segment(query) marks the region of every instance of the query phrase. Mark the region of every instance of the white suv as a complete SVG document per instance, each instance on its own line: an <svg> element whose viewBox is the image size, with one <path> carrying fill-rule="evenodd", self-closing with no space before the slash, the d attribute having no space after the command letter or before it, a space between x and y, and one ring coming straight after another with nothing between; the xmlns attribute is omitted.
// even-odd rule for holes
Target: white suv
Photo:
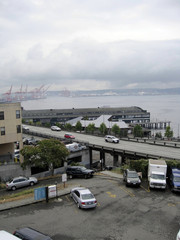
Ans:
<svg viewBox="0 0 180 240"><path fill-rule="evenodd" d="M105 136L105 141L108 142L115 143L119 143L119 139L114 136L108 135Z"/></svg>

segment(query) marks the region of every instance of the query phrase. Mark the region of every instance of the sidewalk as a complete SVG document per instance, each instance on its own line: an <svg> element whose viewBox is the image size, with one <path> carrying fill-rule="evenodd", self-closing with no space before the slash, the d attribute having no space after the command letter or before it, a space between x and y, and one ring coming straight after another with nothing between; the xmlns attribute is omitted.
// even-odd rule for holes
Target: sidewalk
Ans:
<svg viewBox="0 0 180 240"><path fill-rule="evenodd" d="M15 208L32 204L45 201L45 199L44 199L37 201L34 200L34 196L32 197L27 198L20 200L13 201L9 202L1 203L0 206L0 211L2 211L10 209ZM75 187L80 187L77 185L72 185L70 186L65 188L57 191L57 197L60 197L69 194L71 189ZM110 171L103 171L99 173L101 174L99 175L103 176L108 177L108 176L113 178L117 178L121 179L123 176L120 174L114 173Z"/></svg>
<svg viewBox="0 0 180 240"><path fill-rule="evenodd" d="M106 170L101 172L100 171L101 175L112 177L115 178L123 179L123 175L121 174L112 172L107 170L106 172Z"/></svg>

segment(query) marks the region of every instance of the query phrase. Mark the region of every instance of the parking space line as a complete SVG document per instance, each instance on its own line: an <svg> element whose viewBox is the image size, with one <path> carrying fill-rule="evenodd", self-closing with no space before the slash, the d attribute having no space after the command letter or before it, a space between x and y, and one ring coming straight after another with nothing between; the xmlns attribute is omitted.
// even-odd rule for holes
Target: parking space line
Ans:
<svg viewBox="0 0 180 240"><path fill-rule="evenodd" d="M139 186L147 192L150 192L149 185L147 190L146 188L145 188L141 185Z"/></svg>
<svg viewBox="0 0 180 240"><path fill-rule="evenodd" d="M111 192L106 192L110 197L115 198L116 198L116 194L112 194Z"/></svg>
<svg viewBox="0 0 180 240"><path fill-rule="evenodd" d="M173 207L178 206L176 205L180 204L180 202L173 202L175 203L170 202L169 204L168 202L168 206Z"/></svg>
<svg viewBox="0 0 180 240"><path fill-rule="evenodd" d="M65 196L65 198L66 198L69 203L70 201L70 200L68 196Z"/></svg>
<svg viewBox="0 0 180 240"><path fill-rule="evenodd" d="M135 197L135 195L130 191L125 188L120 186L121 190L122 190L127 193L130 197Z"/></svg>

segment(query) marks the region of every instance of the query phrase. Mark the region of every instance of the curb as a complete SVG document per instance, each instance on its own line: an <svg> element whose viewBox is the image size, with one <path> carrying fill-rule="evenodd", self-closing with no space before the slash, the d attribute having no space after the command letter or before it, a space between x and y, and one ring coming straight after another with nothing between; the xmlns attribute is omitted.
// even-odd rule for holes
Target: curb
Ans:
<svg viewBox="0 0 180 240"><path fill-rule="evenodd" d="M47 201L45 200L47 199L35 200L34 201L34 197L30 197L32 198L26 198L28 199L14 201L0 204L0 212L7 210L13 209L16 208L25 206L38 203L43 202ZM56 197L64 196L70 193L71 188L78 187L81 185L75 185L70 188L64 189L57 192L57 196L53 198L49 198L49 200L54 199L58 198Z"/></svg>

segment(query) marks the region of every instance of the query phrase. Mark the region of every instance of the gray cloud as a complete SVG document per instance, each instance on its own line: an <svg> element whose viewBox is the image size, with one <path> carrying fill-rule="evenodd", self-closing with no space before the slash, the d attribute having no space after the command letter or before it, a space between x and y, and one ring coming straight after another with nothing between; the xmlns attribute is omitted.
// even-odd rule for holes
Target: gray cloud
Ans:
<svg viewBox="0 0 180 240"><path fill-rule="evenodd" d="M56 0L52 1L42 0L31 0L27 1L19 0L15 1L7 0L0 1L0 54L1 58L0 65L0 85L1 89L6 89L11 85L20 87L20 85L39 86L42 84L52 84L51 89L61 89L65 87L75 90L80 89L122 88L145 87L180 87L180 30L180 16L179 12L180 8L180 4L179 0L125 1L120 0L104 1L100 0L96 1L85 1L81 0L77 1L66 1Z"/></svg>

